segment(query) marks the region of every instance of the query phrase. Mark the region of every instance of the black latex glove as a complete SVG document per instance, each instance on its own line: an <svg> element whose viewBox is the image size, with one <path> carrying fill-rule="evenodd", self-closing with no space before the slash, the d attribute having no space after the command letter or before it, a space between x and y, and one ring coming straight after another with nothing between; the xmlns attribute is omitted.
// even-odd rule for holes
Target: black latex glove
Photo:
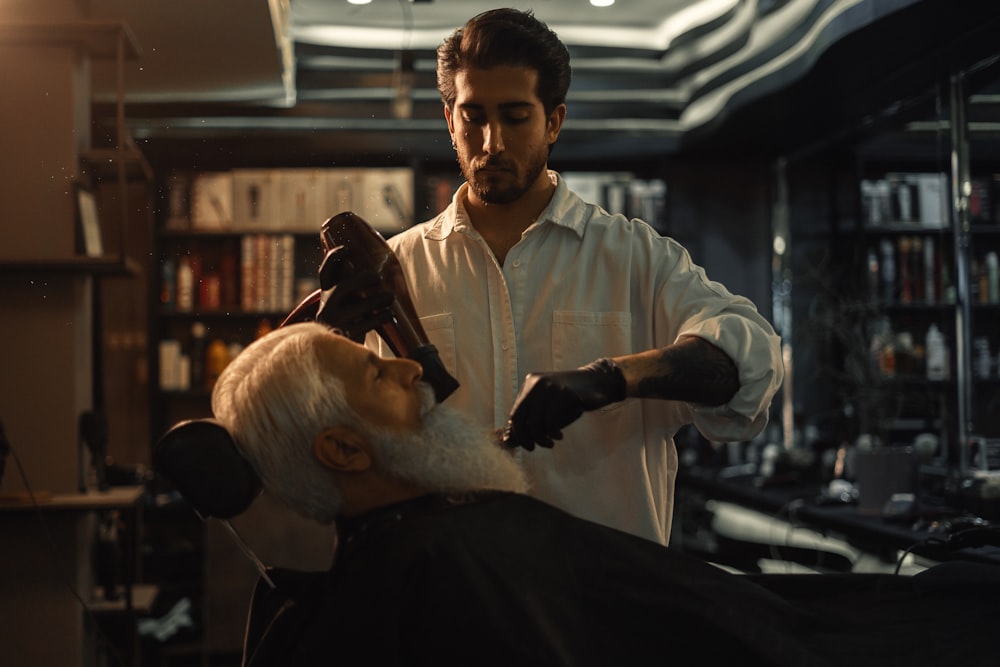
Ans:
<svg viewBox="0 0 1000 667"><path fill-rule="evenodd" d="M373 270L355 271L347 260L348 252L346 247L338 246L327 253L319 269L321 295L316 320L338 329L346 336L358 343L363 342L367 332L392 319L391 306L396 296L381 287L379 274Z"/></svg>
<svg viewBox="0 0 1000 667"><path fill-rule="evenodd" d="M511 448L520 446L530 451L537 445L551 448L556 440L562 439L562 429L577 420L583 412L598 409L611 403L624 400L626 396L626 381L619 367L609 359L600 359L576 370L545 373L530 373L515 401L502 436L502 444Z"/></svg>

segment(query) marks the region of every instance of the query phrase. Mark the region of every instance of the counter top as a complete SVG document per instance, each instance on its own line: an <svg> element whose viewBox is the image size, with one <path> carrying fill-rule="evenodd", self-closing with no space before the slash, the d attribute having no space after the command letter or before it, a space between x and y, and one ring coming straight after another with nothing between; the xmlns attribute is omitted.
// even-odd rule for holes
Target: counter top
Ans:
<svg viewBox="0 0 1000 667"><path fill-rule="evenodd" d="M915 520L890 520L882 516L859 513L856 504L826 502L822 495L822 485L803 483L771 484L751 475L727 476L722 470L705 467L685 467L677 474L678 493L696 493L708 499L727 501L737 505L762 512L795 525L807 526L823 533L835 533L860 549L873 553L908 550L932 560L943 561L959 558L1000 564L1000 546L986 545L958 549L956 543L948 544L949 534L915 528ZM993 525L997 541L1000 542L1000 527Z"/></svg>
<svg viewBox="0 0 1000 667"><path fill-rule="evenodd" d="M128 508L138 503L145 490L143 486L126 486L122 487L112 487L105 491L91 491L87 493L67 493L54 494L36 491L33 499L28 493L8 494L0 494L0 512L33 510L37 507L41 510L83 511Z"/></svg>

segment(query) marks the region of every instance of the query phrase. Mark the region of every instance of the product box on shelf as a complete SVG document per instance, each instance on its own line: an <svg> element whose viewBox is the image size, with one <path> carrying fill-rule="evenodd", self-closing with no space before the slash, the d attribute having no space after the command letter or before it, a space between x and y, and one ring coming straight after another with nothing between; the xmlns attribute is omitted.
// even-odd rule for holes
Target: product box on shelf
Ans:
<svg viewBox="0 0 1000 667"><path fill-rule="evenodd" d="M341 168L324 169L325 189L325 203L326 209L321 216L324 221L337 214L346 211L352 211L366 218L363 212L365 201L363 189L363 169Z"/></svg>
<svg viewBox="0 0 1000 667"><path fill-rule="evenodd" d="M198 230L218 230L231 228L233 224L233 172L203 172L194 175L190 185L190 208L191 228Z"/></svg>
<svg viewBox="0 0 1000 667"><path fill-rule="evenodd" d="M394 233L407 228L413 224L414 189L412 168L366 168L362 169L332 168L327 170L326 211L323 220L345 211L352 211L369 222L378 231L384 233Z"/></svg>
<svg viewBox="0 0 1000 667"><path fill-rule="evenodd" d="M279 186L278 172L271 169L238 169L233 171L233 227L242 230L272 230L278 228L279 214L278 208Z"/></svg>
<svg viewBox="0 0 1000 667"><path fill-rule="evenodd" d="M915 175L919 200L919 221L922 227L929 228L943 228L947 226L949 220L948 193L948 187L945 173L922 173Z"/></svg>
<svg viewBox="0 0 1000 667"><path fill-rule="evenodd" d="M191 191L190 175L181 171L175 171L169 175L166 182L167 197L167 214L165 224L165 228L169 230L188 230L191 225L191 205L190 201Z"/></svg>
<svg viewBox="0 0 1000 667"><path fill-rule="evenodd" d="M355 212L365 219L378 231L388 233L401 231L413 225L412 211L414 203L413 192L413 172L407 168L392 168L390 169L367 169L363 171L362 186L362 202L361 210Z"/></svg>
<svg viewBox="0 0 1000 667"><path fill-rule="evenodd" d="M190 188L185 178L173 178L169 184L170 218L173 222L168 228L182 229L186 226L178 223L187 214L182 210L189 194L191 229L199 231L297 232L318 231L325 220L344 211L352 211L370 222L373 227L382 233L394 233L410 227L414 221L414 174L411 168L338 168L237 169L227 172L203 172L190 175Z"/></svg>
<svg viewBox="0 0 1000 667"><path fill-rule="evenodd" d="M884 179L864 179L860 185L862 206L864 221L867 226L874 227L889 223L891 217L890 210L890 195L889 182Z"/></svg>
<svg viewBox="0 0 1000 667"><path fill-rule="evenodd" d="M284 231L319 231L321 224L332 214L328 211L327 198L327 179L326 170L307 168L293 168L277 170L278 188L278 202L276 214L277 226Z"/></svg>
<svg viewBox="0 0 1000 667"><path fill-rule="evenodd" d="M946 228L949 219L948 202L948 187L946 176L941 173L919 173L893 172L880 179L864 179L860 184L862 211L865 224L870 227L889 225L909 225L931 229Z"/></svg>

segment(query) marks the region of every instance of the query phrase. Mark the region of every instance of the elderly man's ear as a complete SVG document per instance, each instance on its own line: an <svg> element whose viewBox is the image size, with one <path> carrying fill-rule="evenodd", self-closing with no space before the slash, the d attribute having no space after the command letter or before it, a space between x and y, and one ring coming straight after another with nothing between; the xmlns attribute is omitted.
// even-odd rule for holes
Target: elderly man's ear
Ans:
<svg viewBox="0 0 1000 667"><path fill-rule="evenodd" d="M313 454L321 465L335 472L365 472L372 466L372 459L368 452L368 442L363 436L351 429L340 426L335 426L327 429L318 434L314 440L312 448Z"/></svg>

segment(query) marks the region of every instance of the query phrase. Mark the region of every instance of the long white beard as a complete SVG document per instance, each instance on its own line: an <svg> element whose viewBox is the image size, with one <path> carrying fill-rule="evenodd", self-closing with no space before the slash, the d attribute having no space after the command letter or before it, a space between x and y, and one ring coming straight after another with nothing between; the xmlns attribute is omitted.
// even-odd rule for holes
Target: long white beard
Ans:
<svg viewBox="0 0 1000 667"><path fill-rule="evenodd" d="M422 428L419 432L402 434L376 426L368 426L368 435L374 444L377 462L388 474L433 492L462 492L489 489L508 491L527 492L528 486L525 475L511 453L500 446L492 434L477 426L462 412L434 403L433 394L429 392L426 397Z"/></svg>

